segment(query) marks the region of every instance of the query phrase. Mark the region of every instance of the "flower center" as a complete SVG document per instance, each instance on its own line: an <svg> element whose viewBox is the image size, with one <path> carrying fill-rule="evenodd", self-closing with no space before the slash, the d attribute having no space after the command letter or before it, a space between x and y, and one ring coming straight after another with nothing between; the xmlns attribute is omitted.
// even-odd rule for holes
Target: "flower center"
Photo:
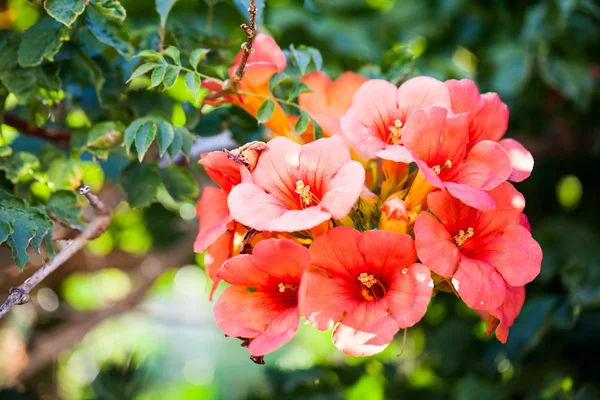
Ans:
<svg viewBox="0 0 600 400"><path fill-rule="evenodd" d="M386 290L383 284L372 275L365 273L361 273L357 279L362 283L361 293L365 299L369 301L381 299L385 294Z"/></svg>
<svg viewBox="0 0 600 400"><path fill-rule="evenodd" d="M473 228L469 227L466 232L463 230L459 230L459 233L452 238L452 240L459 248L466 242L468 238L472 237L474 235L474 231Z"/></svg>
<svg viewBox="0 0 600 400"><path fill-rule="evenodd" d="M284 293L286 289L293 290L291 291L295 291L298 289L298 285L296 284L280 283L278 284L279 292Z"/></svg>
<svg viewBox="0 0 600 400"><path fill-rule="evenodd" d="M296 186L295 193L300 194L300 200L301 208L304 209L309 206L318 204L319 200L310 190L310 186L305 184L301 179L296 182Z"/></svg>
<svg viewBox="0 0 600 400"><path fill-rule="evenodd" d="M450 160L446 160L446 162L442 165L437 165L433 167L432 168L435 173L439 175L441 172L442 171L447 168L451 168L452 167L452 163Z"/></svg>
<svg viewBox="0 0 600 400"><path fill-rule="evenodd" d="M401 134L403 123L399 120L398 119L394 121L394 125L388 127L390 132L387 139L387 143L395 145L395 144L399 144L401 136Z"/></svg>

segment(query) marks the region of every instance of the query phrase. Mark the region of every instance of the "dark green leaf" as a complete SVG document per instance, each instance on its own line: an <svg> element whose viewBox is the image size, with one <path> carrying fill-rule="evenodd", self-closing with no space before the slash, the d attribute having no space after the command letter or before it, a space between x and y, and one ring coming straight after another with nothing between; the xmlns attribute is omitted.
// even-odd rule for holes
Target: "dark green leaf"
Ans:
<svg viewBox="0 0 600 400"><path fill-rule="evenodd" d="M295 131L297 134L301 134L305 132L307 128L310 121L310 117L307 113L303 112L302 112L295 124Z"/></svg>
<svg viewBox="0 0 600 400"><path fill-rule="evenodd" d="M151 88L158 86L162 82L165 77L166 72L167 70L167 66L165 65L161 65L157 67L156 67L153 72L151 76L151 85L148 87Z"/></svg>
<svg viewBox="0 0 600 400"><path fill-rule="evenodd" d="M314 140L317 140L323 138L323 131L319 124L313 119L311 121L312 123L314 135Z"/></svg>
<svg viewBox="0 0 600 400"><path fill-rule="evenodd" d="M126 128L124 137L123 144L125 147L128 154L131 146L134 142L138 130L146 121L142 119L139 119L134 121Z"/></svg>
<svg viewBox="0 0 600 400"><path fill-rule="evenodd" d="M6 72L1 76L2 82L6 88L16 96L21 104L25 104L35 99L42 100L48 98L49 92L53 92L57 93L61 88L61 84L58 75L58 65L52 64L53 65L41 66L34 68L20 68L18 67ZM43 93L40 89L44 89Z"/></svg>
<svg viewBox="0 0 600 400"><path fill-rule="evenodd" d="M321 53L316 49L312 47L307 47L308 51L314 64L317 71L321 71L321 70L323 63L323 59Z"/></svg>
<svg viewBox="0 0 600 400"><path fill-rule="evenodd" d="M100 14L113 21L118 22L123 22L126 17L126 11L120 3L116 0L91 0L91 4L98 10Z"/></svg>
<svg viewBox="0 0 600 400"><path fill-rule="evenodd" d="M169 46L163 53L174 61L176 65L181 66L180 52L177 48L173 46Z"/></svg>
<svg viewBox="0 0 600 400"><path fill-rule="evenodd" d="M160 185L160 179L158 170L155 164L141 163L133 162L123 171L122 178L122 184L127 196L128 201L131 207L136 208L148 207L152 202Z"/></svg>
<svg viewBox="0 0 600 400"><path fill-rule="evenodd" d="M175 134L181 138L181 150L185 156L189 158L191 150L194 140L195 136L191 133L184 127L174 127Z"/></svg>
<svg viewBox="0 0 600 400"><path fill-rule="evenodd" d="M267 99L259 108L257 112L257 118L258 122L263 123L267 122L272 116L274 112L275 106L274 102L272 101L273 100Z"/></svg>
<svg viewBox="0 0 600 400"><path fill-rule="evenodd" d="M46 0L44 3L44 7L50 16L67 26L70 28L77 17L82 14L85 8L86 0Z"/></svg>
<svg viewBox="0 0 600 400"><path fill-rule="evenodd" d="M21 207L17 208L10 206L4 206L0 204L0 221L9 221L12 225L13 229L6 241L11 248L13 257L18 268L22 270L30 258L26 250L39 231L41 237L45 236L48 232L48 226L52 227L46 215L46 220L39 214L39 209L30 207ZM43 225L38 228L38 224L41 221ZM37 239L35 244L39 246Z"/></svg>
<svg viewBox="0 0 600 400"><path fill-rule="evenodd" d="M199 49L195 49L190 55L189 60L191 67L195 70L196 70L198 65L202 60L206 58L207 54L211 51L208 49L201 48Z"/></svg>
<svg viewBox="0 0 600 400"><path fill-rule="evenodd" d="M292 44L290 47L290 53L292 56L292 60L294 64L300 71L303 76L305 74L311 59L311 55L308 50L304 49L296 49Z"/></svg>
<svg viewBox="0 0 600 400"><path fill-rule="evenodd" d="M198 195L198 187L196 182L192 176L187 170L175 165L172 165L168 167L160 170L160 175L163 183L167 191L175 201L187 201Z"/></svg>
<svg viewBox="0 0 600 400"><path fill-rule="evenodd" d="M282 83L286 81L291 81L291 76L290 76L283 72L279 72L277 73L276 73L270 78L269 83L269 90L272 94L278 86Z"/></svg>
<svg viewBox="0 0 600 400"><path fill-rule="evenodd" d="M61 190L52 194L46 204L46 207L53 217L67 224L67 226L82 229L84 225L80 217L81 208L77 203L77 198L74 192L70 190Z"/></svg>
<svg viewBox="0 0 600 400"><path fill-rule="evenodd" d="M134 57L139 57L144 58L150 61L157 62L166 63L165 59L161 54L156 51L152 50L143 50L136 54Z"/></svg>
<svg viewBox="0 0 600 400"><path fill-rule="evenodd" d="M196 96L201 86L201 82L199 77L196 73L192 72L187 72L185 78L186 84L189 90Z"/></svg>
<svg viewBox="0 0 600 400"><path fill-rule="evenodd" d="M173 6L177 1L178 0L156 0L156 10L158 13L160 17L160 23L163 28L166 26L166 22L171 9Z"/></svg>
<svg viewBox="0 0 600 400"><path fill-rule="evenodd" d="M85 21L88 28L93 35L101 42L116 49L120 54L127 58L131 57L133 54L133 48L129 41L128 35L124 25L110 20L103 15L94 7L88 7L85 11Z"/></svg>
<svg viewBox="0 0 600 400"><path fill-rule="evenodd" d="M135 138L136 149L138 154L138 160L141 162L144 156L151 144L154 140L157 132L157 128L155 124L151 122L146 122L138 129Z"/></svg>
<svg viewBox="0 0 600 400"><path fill-rule="evenodd" d="M4 217L3 219L0 219L0 244L4 243L10 235L14 232L14 228L12 220L7 219L9 218ZM0 208L0 216L2 216L2 212Z"/></svg>
<svg viewBox="0 0 600 400"><path fill-rule="evenodd" d="M300 94L304 93L308 93L312 92L312 91L309 86L301 82L297 82L294 86L287 99L291 101L297 98Z"/></svg>
<svg viewBox="0 0 600 400"><path fill-rule="evenodd" d="M550 55L546 57L543 57L541 62L542 76L550 86L561 93L567 98L573 101L580 109L585 110L589 105L594 89L594 78L585 59L560 58Z"/></svg>
<svg viewBox="0 0 600 400"><path fill-rule="evenodd" d="M31 241L31 246L39 257L42 257L41 250L42 242L48 244L48 250L49 254L53 254L53 248L51 243L52 233L52 222L44 211L38 207L31 207L28 209L33 222L37 228L34 236Z"/></svg>
<svg viewBox="0 0 600 400"><path fill-rule="evenodd" d="M174 65L169 65L166 70L165 75L163 81L164 87L167 89L173 87L176 81L178 76L181 69L180 67L172 66Z"/></svg>
<svg viewBox="0 0 600 400"><path fill-rule="evenodd" d="M171 159L174 159L181 150L183 143L183 138L180 130L176 129L176 127L174 127L174 135L173 140L168 150Z"/></svg>
<svg viewBox="0 0 600 400"><path fill-rule="evenodd" d="M175 135L172 125L164 121L157 122L158 131L157 134L157 141L159 149L159 153L161 158L168 148L172 143Z"/></svg>
<svg viewBox="0 0 600 400"><path fill-rule="evenodd" d="M129 82L138 77L143 75L152 70L158 66L160 66L158 64L150 63L145 63L147 64L143 64L136 69L131 75L127 82Z"/></svg>

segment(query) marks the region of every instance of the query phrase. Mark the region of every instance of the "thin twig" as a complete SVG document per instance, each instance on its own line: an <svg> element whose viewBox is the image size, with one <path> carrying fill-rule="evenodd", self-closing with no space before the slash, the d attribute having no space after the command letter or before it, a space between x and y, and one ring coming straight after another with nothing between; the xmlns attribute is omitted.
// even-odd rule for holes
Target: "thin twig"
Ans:
<svg viewBox="0 0 600 400"><path fill-rule="evenodd" d="M5 114L3 118L3 123L16 129L21 133L26 135L38 137L55 143L59 145L65 146L69 145L71 137L71 131L65 129L50 127L37 127L32 125L26 120L11 114Z"/></svg>
<svg viewBox="0 0 600 400"><path fill-rule="evenodd" d="M14 306L29 303L29 295L32 289L81 249L88 241L98 237L107 229L111 218L110 213L104 204L93 194L88 186L84 186L80 189L80 193L88 198L91 206L95 209L97 216L71 243L64 248L49 262L37 271L21 285L10 289L8 298L0 307L0 319Z"/></svg>
<svg viewBox="0 0 600 400"><path fill-rule="evenodd" d="M242 80L244 76L244 70L248 59L250 55L254 52L253 45L254 40L256 36L256 31L255 20L257 11L256 4L256 0L251 0L249 9L248 10L250 16L249 20L249 24L243 24L240 26L246 34L247 40L242 46L244 53L240 62L233 75L232 80L235 85Z"/></svg>

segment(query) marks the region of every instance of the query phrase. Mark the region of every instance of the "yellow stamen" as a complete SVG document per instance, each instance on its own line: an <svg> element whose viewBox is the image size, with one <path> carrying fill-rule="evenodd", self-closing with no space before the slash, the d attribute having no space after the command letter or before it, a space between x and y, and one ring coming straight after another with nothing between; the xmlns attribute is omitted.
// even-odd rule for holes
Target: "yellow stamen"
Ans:
<svg viewBox="0 0 600 400"><path fill-rule="evenodd" d="M395 120L394 122L394 126L390 126L388 127L390 131L390 132L387 139L387 143L392 144L398 144L400 141L401 134L403 123L399 120Z"/></svg>
<svg viewBox="0 0 600 400"><path fill-rule="evenodd" d="M447 168L451 168L452 167L452 163L450 160L446 160L446 161L442 166L438 165L437 165L433 167L432 168L435 173L439 175L441 172L442 171Z"/></svg>
<svg viewBox="0 0 600 400"><path fill-rule="evenodd" d="M280 283L278 284L279 292L284 293L286 289L292 290L295 291L298 289L298 285L294 284Z"/></svg>
<svg viewBox="0 0 600 400"><path fill-rule="evenodd" d="M472 237L474 235L474 231L473 228L469 227L466 232L463 230L459 230L459 233L452 238L452 240L459 248L466 242L468 238Z"/></svg>
<svg viewBox="0 0 600 400"><path fill-rule="evenodd" d="M301 208L303 209L312 205L312 203L318 204L319 200L310 190L310 186L305 184L301 179L296 182L296 186L295 193L300 194L300 198Z"/></svg>
<svg viewBox="0 0 600 400"><path fill-rule="evenodd" d="M372 275L365 273L361 273L357 279L359 280L364 287L362 291L363 297L368 300L379 300L378 294L373 287L375 285L379 286L383 295L385 296L386 290L383 284ZM370 288L370 291L365 290Z"/></svg>

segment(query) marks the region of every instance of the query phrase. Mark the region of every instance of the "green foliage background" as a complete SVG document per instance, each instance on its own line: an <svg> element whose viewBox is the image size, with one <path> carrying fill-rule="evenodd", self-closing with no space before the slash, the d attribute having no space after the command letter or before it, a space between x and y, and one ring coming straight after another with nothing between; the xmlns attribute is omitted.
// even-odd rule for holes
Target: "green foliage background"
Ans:
<svg viewBox="0 0 600 400"><path fill-rule="evenodd" d="M477 316L448 294L435 297L426 318L382 354L368 359L347 358L333 348L328 335L303 326L291 345L266 358L267 367L253 365L235 340L222 338L212 322L201 258L189 254L186 268L166 271L149 293L142 311L107 320L25 385L28 395L7 388L0 398L32 398L53 392L63 398L168 399L226 398L421 399L600 399L600 374L595 362L600 354L600 179L600 93L600 6L592 0L485 1L466 0L259 0L261 22L284 49L319 49L325 71L335 77L347 69L399 83L414 75L475 79L482 92L497 91L512 110L508 136L517 138L533 152L536 163L532 177L516 186L527 198L526 212L545 253L541 275L527 287L528 299L505 345L484 336L484 326ZM45 257L51 256L51 219L72 227L84 226L78 211L86 202L72 191L83 181L97 191L118 185L127 193L129 206L120 206L107 233L87 246L92 255L104 257L113 253L141 255L165 251L194 233L193 204L198 194L197 182L206 183L191 151L193 141L229 130L240 144L263 134L252 119L235 108L201 109L206 91L198 86L190 56L200 57L197 72L223 79L244 36L238 25L244 21L248 0L142 0L45 1L46 12L40 1L11 0L4 6L0 48L0 96L6 104L0 147L0 241L7 240L19 269L29 260L28 244ZM108 265L96 273L74 273L50 287L67 310L86 311L98 309L130 292L133 281L121 269ZM30 321L18 312L0 328L18 326L29 338L53 328L61 319L49 313ZM29 124L69 131L49 141L15 128L14 117ZM291 53L289 73L296 80L306 55ZM146 61L158 64L127 83L134 70ZM167 51L162 57L148 51L142 59L131 57L143 50L157 50L160 42ZM2 247L2 261L13 257ZM130 149L118 146L123 139Z"/></svg>

